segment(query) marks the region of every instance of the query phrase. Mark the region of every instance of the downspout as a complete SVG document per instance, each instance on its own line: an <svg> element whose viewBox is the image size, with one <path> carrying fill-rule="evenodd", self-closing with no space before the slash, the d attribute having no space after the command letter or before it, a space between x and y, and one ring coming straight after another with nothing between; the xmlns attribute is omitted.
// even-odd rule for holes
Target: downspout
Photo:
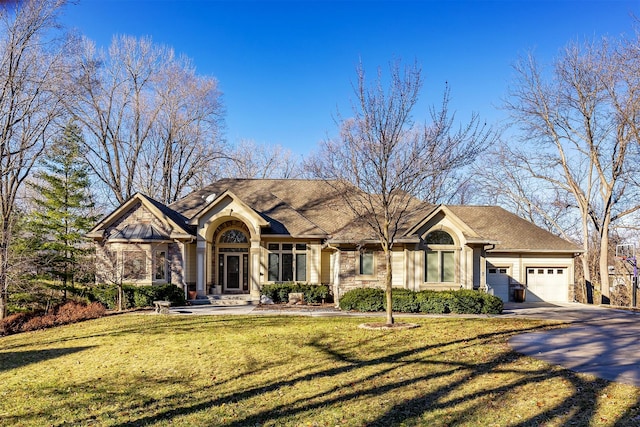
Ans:
<svg viewBox="0 0 640 427"><path fill-rule="evenodd" d="M487 259L486 252L495 248L495 244L490 244L488 245L483 245L483 251L481 255L482 261L481 260L480 271L481 278L480 283L480 289L488 293L488 287L486 281L486 269Z"/></svg>

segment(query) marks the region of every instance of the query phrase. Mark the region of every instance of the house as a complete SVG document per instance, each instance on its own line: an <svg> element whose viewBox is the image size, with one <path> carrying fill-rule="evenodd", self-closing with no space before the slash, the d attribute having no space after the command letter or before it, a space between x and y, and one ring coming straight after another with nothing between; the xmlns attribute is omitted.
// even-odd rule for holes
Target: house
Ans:
<svg viewBox="0 0 640 427"><path fill-rule="evenodd" d="M190 292L190 298L224 294L248 294L257 300L260 295L260 286L267 283L296 281L314 284L329 284L336 298L355 287L383 286L385 274L384 255L371 232L355 218L333 186L322 180L222 179L167 206L141 194L136 194L97 224L87 235L95 240L97 249L97 281L104 283L119 281L144 285L172 283ZM487 289L506 301L514 300L514 289L526 287L526 300L567 302L573 300L574 260L580 248L499 207L431 205L412 199L411 213L394 244L392 255L393 287L413 289Z"/></svg>

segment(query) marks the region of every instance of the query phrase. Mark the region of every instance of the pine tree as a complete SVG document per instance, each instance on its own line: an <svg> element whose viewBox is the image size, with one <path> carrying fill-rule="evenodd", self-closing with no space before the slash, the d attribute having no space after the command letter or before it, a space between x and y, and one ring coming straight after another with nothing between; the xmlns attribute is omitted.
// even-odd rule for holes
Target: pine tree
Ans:
<svg viewBox="0 0 640 427"><path fill-rule="evenodd" d="M33 191L32 201L35 209L29 221L32 242L36 242L38 249L38 263L39 269L54 278L61 280L66 297L66 287L73 284L80 259L89 252L91 247L84 235L90 229L97 219L92 213L94 204L90 190L89 170L81 155L82 133L75 123L71 122L65 127L62 137L54 141L47 151L42 161L42 170L35 175L36 180L29 184Z"/></svg>

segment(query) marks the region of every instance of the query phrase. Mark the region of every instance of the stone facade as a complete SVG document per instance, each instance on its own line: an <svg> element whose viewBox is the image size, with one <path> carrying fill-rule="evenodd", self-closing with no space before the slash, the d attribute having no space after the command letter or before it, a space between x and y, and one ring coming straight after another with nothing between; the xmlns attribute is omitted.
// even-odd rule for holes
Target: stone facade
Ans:
<svg viewBox="0 0 640 427"><path fill-rule="evenodd" d="M344 250L340 251L340 268L339 272L341 293L342 294L354 288L371 287L385 288L385 283L386 273L384 251L375 251L375 276L361 276L357 273L359 254L359 250L353 250Z"/></svg>

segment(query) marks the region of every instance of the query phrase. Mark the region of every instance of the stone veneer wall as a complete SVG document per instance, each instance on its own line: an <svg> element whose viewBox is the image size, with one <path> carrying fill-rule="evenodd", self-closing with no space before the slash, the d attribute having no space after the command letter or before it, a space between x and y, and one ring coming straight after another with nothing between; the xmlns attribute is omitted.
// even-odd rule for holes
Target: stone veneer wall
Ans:
<svg viewBox="0 0 640 427"><path fill-rule="evenodd" d="M376 273L374 278L368 277L361 277L356 274L357 259L359 255L359 251L355 250L341 250L340 255L340 295L348 291L355 288L373 287L384 288L386 271L385 264L384 251L375 251Z"/></svg>
<svg viewBox="0 0 640 427"><path fill-rule="evenodd" d="M184 266L187 260L183 259L185 246L183 242L168 243L168 254L169 276L170 282L184 289L185 282L184 271Z"/></svg>

